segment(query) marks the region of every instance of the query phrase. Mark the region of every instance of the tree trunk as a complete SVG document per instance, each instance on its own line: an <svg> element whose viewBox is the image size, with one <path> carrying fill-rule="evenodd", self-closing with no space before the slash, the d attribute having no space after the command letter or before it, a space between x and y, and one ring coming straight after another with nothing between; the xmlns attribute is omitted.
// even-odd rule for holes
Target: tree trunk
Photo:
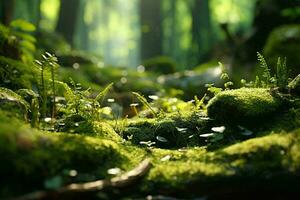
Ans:
<svg viewBox="0 0 300 200"><path fill-rule="evenodd" d="M195 59L196 64L203 62L204 57L205 59L205 54L207 54L211 45L211 33L212 35L211 26L210 16L209 1L207 0L194 0L194 4L191 10L192 10L192 34L193 44L192 49L194 56L195 54L196 61Z"/></svg>
<svg viewBox="0 0 300 200"><path fill-rule="evenodd" d="M72 46L73 44L73 38L75 31L78 14L80 2L80 0L61 0L58 22L57 23L56 32L60 33Z"/></svg>
<svg viewBox="0 0 300 200"><path fill-rule="evenodd" d="M78 12L78 16L76 28L75 40L76 44L76 48L82 49L83 50L88 51L89 47L89 39L88 35L89 31L89 27L86 23L84 19L86 6L88 2L86 1L82 1L81 0L80 5Z"/></svg>
<svg viewBox="0 0 300 200"><path fill-rule="evenodd" d="M162 38L162 19L161 14L162 16L161 0L140 0L140 9L141 31L141 59L144 60L153 57L157 56L162 55L163 51Z"/></svg>
<svg viewBox="0 0 300 200"><path fill-rule="evenodd" d="M0 11L1 23L3 23L5 25L9 25L9 24L11 21L13 17L14 5L14 0L1 0L0 3L1 13Z"/></svg>

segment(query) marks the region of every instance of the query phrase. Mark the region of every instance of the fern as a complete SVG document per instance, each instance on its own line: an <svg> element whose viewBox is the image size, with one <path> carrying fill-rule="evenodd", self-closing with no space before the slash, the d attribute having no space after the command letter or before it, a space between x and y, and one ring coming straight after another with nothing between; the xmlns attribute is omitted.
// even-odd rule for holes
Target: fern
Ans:
<svg viewBox="0 0 300 200"><path fill-rule="evenodd" d="M277 61L276 71L277 85L278 86L280 90L285 90L287 88L288 82L288 72L286 62L286 58L282 60L281 60L280 56Z"/></svg>
<svg viewBox="0 0 300 200"><path fill-rule="evenodd" d="M98 103L101 99L101 103L100 103L101 105L103 101L108 92L110 91L113 85L113 83L111 83L106 87L105 88L105 89L98 94L95 99L95 101L98 101Z"/></svg>
<svg viewBox="0 0 300 200"><path fill-rule="evenodd" d="M257 53L258 61L260 62L260 66L263 70L263 76L265 79L265 87L270 87L271 85L271 80L272 76L271 75L270 70L266 61L262 54L261 55L258 51Z"/></svg>
<svg viewBox="0 0 300 200"><path fill-rule="evenodd" d="M157 117L157 114L152 107L148 102L147 99L138 93L136 92L132 92L133 95L136 96L136 97L142 104L148 108L149 108L149 109L154 116Z"/></svg>
<svg viewBox="0 0 300 200"><path fill-rule="evenodd" d="M207 96L207 94L204 94L204 95L201 99L200 101L197 96L194 96L195 104L195 106L197 110L202 109L200 108L206 109L206 107L204 101Z"/></svg>

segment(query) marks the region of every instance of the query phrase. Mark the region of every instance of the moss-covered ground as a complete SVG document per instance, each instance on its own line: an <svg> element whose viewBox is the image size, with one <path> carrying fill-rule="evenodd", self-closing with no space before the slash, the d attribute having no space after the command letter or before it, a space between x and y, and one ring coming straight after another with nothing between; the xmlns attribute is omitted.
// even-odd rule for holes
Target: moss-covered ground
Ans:
<svg viewBox="0 0 300 200"><path fill-rule="evenodd" d="M118 173L123 173L135 167L145 158L151 158L152 167L150 171L129 195L129 199L150 195L162 195L186 198L207 197L211 199L227 196L240 197L236 194L253 194L265 193L277 198L279 194L292 194L298 192L300 180L300 115L298 103L295 99L289 107L282 108L275 103L274 97L265 89L241 89L222 92L213 99L208 106L208 116L204 113L193 110L181 113L163 114L157 118L151 119L138 118L129 120L116 132L109 122L95 122L95 134L55 133L34 129L20 120L17 115L6 111L1 111L0 130L0 154L1 158L0 175L0 193L2 197L16 196L37 190L54 189L73 182L83 182L113 177L108 170L118 168ZM210 106L219 105L218 101L224 101L230 97L234 98L230 102L236 101L236 107L241 108L239 114L251 117L256 117L266 111L270 119L263 123L259 123L256 127L244 128L238 124L229 124L225 121L212 119L210 112ZM249 110L244 106L251 106L254 110L252 114L248 114ZM236 121L235 113L228 113L228 120L231 116ZM269 111L276 112L270 115Z"/></svg>

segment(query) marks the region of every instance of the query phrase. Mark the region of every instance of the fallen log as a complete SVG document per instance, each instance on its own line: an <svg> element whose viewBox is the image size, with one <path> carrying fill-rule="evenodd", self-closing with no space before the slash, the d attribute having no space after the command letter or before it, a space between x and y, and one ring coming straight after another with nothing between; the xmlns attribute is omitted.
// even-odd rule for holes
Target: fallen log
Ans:
<svg viewBox="0 0 300 200"><path fill-rule="evenodd" d="M89 200L94 194L99 192L103 192L107 190L118 189L121 191L137 183L140 179L144 177L151 167L151 163L149 159L144 159L138 166L132 170L120 176L115 177L110 179L99 180L85 183L75 183L50 191L39 191L35 192L19 197L12 199L15 200L49 200L56 199L54 200L64 199L62 200L71 199L80 199L90 197Z"/></svg>

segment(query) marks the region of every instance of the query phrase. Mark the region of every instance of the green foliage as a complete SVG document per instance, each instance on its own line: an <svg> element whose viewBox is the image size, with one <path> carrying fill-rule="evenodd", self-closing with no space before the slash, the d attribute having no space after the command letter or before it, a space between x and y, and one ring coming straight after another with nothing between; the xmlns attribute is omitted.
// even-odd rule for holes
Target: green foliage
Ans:
<svg viewBox="0 0 300 200"><path fill-rule="evenodd" d="M0 54L14 59L19 59L27 63L31 62L34 58L34 54L36 50L35 44L36 40L31 34L35 29L34 25L31 24L23 20L16 20L11 22L11 23L8 28L0 24Z"/></svg>
<svg viewBox="0 0 300 200"><path fill-rule="evenodd" d="M263 70L263 75L262 75L264 79L263 85L261 86L266 87L270 87L272 86L272 82L271 81L272 77L270 71L270 70L265 59L262 54L261 55L258 51L257 53L258 61L260 62L260 66Z"/></svg>
<svg viewBox="0 0 300 200"><path fill-rule="evenodd" d="M220 76L220 79L224 81L225 82L224 85L224 90L230 90L231 88L234 84L231 80L230 82L230 78L226 69L224 65L220 62L219 63L219 67L220 67L222 72ZM222 91L223 91L223 88L219 87L215 87L214 84L206 84L207 90L215 95L216 95Z"/></svg>
<svg viewBox="0 0 300 200"><path fill-rule="evenodd" d="M288 83L288 73L286 61L286 58L282 60L281 59L279 56L277 63L276 72L276 77L277 85L281 91L283 91L287 89Z"/></svg>
<svg viewBox="0 0 300 200"><path fill-rule="evenodd" d="M113 85L113 83L110 83L109 85L105 87L105 89L98 94L95 98L96 103L97 102L102 102L99 104L102 104L104 99L108 92L112 89Z"/></svg>
<svg viewBox="0 0 300 200"><path fill-rule="evenodd" d="M57 63L57 58L53 55L50 54L46 52L46 53L42 55L42 59L40 60L36 60L35 63L40 72L39 89L39 94L40 92L42 106L41 107L41 114L43 118L45 118L47 114L47 105L49 89L52 90L52 104L51 115L53 119L55 117L56 109L56 105L55 107L56 102L55 99L56 95L55 80L57 75L57 71L59 66ZM50 74L50 77L47 77L47 74Z"/></svg>
<svg viewBox="0 0 300 200"><path fill-rule="evenodd" d="M57 83L65 89L66 107L64 111L64 118L58 121L58 125L63 124L59 130L66 131L70 131L78 133L87 131L91 133L95 131L94 130L93 123L101 120L102 107L101 107L104 99L107 94L112 87L113 83L110 84L94 98L91 97L90 89L84 90L82 89L81 85L71 80L71 84L73 88L71 88L67 83L57 81Z"/></svg>
<svg viewBox="0 0 300 200"><path fill-rule="evenodd" d="M290 91L292 94L300 96L300 74L292 80L289 84L288 87Z"/></svg>

